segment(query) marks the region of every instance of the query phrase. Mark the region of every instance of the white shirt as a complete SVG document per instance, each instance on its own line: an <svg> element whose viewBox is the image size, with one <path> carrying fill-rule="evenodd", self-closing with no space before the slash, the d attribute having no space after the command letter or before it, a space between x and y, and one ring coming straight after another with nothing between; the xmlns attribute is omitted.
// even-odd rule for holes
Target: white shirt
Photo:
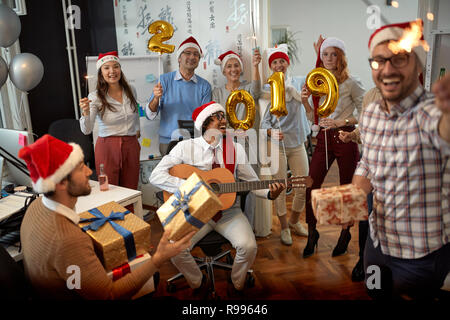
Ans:
<svg viewBox="0 0 450 320"><path fill-rule="evenodd" d="M180 141L171 151L168 155L164 156L160 162L152 172L149 179L150 183L159 188L169 192L174 193L186 180L169 175L169 169L178 164L188 164L205 171L211 170L214 158L213 146L207 143L202 136L197 138ZM234 176L242 180L249 181L258 181L259 179L256 173L246 159L245 152L241 145L234 142L236 162ZM216 158L221 167L225 167L223 162L222 141L216 147ZM251 191L256 195L263 198L267 198L269 189Z"/></svg>
<svg viewBox="0 0 450 320"><path fill-rule="evenodd" d="M67 218L73 222L74 224L78 224L80 219L78 214L75 211L60 203L52 200L44 196L42 198L42 202L44 206L53 211Z"/></svg>
<svg viewBox="0 0 450 320"><path fill-rule="evenodd" d="M131 136L136 135L140 128L139 113L132 110L131 102L123 90L123 100L121 104L107 94L106 99L109 104L114 107L115 111L111 111L106 108L102 119L98 110L101 105L101 101L97 95L97 91L89 93L88 98L92 101L90 104L90 113L88 117L82 116L80 119L80 125L81 131L85 134L89 134L92 132L96 119L99 126L98 137L116 136Z"/></svg>

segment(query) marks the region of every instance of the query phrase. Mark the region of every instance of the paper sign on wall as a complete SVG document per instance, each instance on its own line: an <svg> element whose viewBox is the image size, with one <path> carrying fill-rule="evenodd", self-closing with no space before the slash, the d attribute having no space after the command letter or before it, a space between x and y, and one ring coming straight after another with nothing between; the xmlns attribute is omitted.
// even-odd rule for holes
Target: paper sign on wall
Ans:
<svg viewBox="0 0 450 320"><path fill-rule="evenodd" d="M147 138L143 138L142 142L142 146L144 147L148 147L149 148L151 144L151 139Z"/></svg>

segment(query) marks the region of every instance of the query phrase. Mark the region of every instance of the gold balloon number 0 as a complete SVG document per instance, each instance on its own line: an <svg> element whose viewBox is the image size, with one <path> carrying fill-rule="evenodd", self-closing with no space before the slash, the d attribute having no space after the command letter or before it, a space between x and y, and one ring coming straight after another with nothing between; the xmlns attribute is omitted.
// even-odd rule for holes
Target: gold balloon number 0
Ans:
<svg viewBox="0 0 450 320"><path fill-rule="evenodd" d="M173 37L174 30L171 24L167 22L162 20L158 20L149 25L148 30L149 34L154 34L148 42L148 48L150 51L159 52L160 54L165 53L172 53L175 47L174 45L164 44L163 42L168 40Z"/></svg>
<svg viewBox="0 0 450 320"><path fill-rule="evenodd" d="M269 112L274 115L278 118L282 116L287 116L288 112L286 108L285 95L285 89L284 72L275 72L268 78L268 82L271 87L271 107Z"/></svg>
<svg viewBox="0 0 450 320"><path fill-rule="evenodd" d="M331 72L324 68L316 68L309 73L306 78L306 84L309 90L313 95L318 96L327 96L326 100L318 107L317 112L320 117L327 117L333 113L337 105L339 97L338 86L337 81L335 77Z"/></svg>
<svg viewBox="0 0 450 320"><path fill-rule="evenodd" d="M255 103L253 98L249 92L245 90L234 90L229 96L226 103L226 111L227 119L230 125L236 130L238 129L247 130L253 126L255 117ZM243 103L246 107L246 116L244 120L239 120L236 115L236 107L238 103Z"/></svg>

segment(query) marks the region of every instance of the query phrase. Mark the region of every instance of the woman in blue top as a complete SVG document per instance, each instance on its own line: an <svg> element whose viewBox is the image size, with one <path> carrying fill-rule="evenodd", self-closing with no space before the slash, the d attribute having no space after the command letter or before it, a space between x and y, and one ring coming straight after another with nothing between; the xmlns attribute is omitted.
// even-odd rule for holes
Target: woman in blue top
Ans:
<svg viewBox="0 0 450 320"><path fill-rule="evenodd" d="M272 158L272 168L277 171L273 173L273 179L285 179L287 176L287 168L286 159L294 176L304 176L308 175L309 168L308 159L304 144L310 131L309 124L306 117L306 111L301 102L301 96L293 86L286 82L285 84L287 116L283 116L278 119L270 113L271 104L268 105L261 124L261 129L267 129L267 133L270 138L269 143L276 143L279 147L278 166ZM309 235L299 221L299 217L305 206L305 189L294 189L294 196L292 206L292 213L288 223L286 215L287 211L286 206L286 195L285 191L275 200L275 205L280 223L281 227L281 242L286 245L292 245L292 239L290 229L291 227L297 235L304 236ZM283 72L285 75L290 62L287 52L287 45L283 44L275 48L268 48L268 57L270 69L274 72Z"/></svg>

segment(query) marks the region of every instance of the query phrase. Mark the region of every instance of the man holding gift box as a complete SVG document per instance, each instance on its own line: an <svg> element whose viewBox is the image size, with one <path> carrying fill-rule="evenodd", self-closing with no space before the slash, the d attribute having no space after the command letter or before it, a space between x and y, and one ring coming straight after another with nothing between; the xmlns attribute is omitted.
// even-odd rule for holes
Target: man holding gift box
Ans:
<svg viewBox="0 0 450 320"><path fill-rule="evenodd" d="M90 194L89 176L93 173L84 163L84 155L79 145L72 143L68 144L49 135L45 135L34 143L19 150L19 156L26 162L35 191L45 195L32 203L25 214L21 227L21 240L23 251L25 272L40 299L117 299L130 298L137 293L163 262L188 247L192 233L175 243L169 243L165 232L152 259L117 281L110 279L97 256L91 238L78 225L80 219L74 208L78 197Z"/></svg>
<svg viewBox="0 0 450 320"><path fill-rule="evenodd" d="M203 170L210 170L219 166L228 168L237 178L248 181L254 181L259 179L250 164L246 161L245 152L242 146L231 141L224 137L226 130L225 108L213 101L196 108L192 115L196 129L202 132L202 136L192 139L181 141L165 156L153 171L150 177L150 183L171 193L175 193L185 180L169 175L169 169L176 165L185 163ZM257 245L252 228L240 208L238 199L231 208L219 213L196 233L192 240L192 247L210 231L215 230L229 240L236 250L236 254L231 274L231 279L235 290L241 293L244 288L247 272L251 267L256 257ZM199 288L202 283L202 273L188 249L171 259L173 263L185 277L189 285L194 289ZM279 183L269 185L270 190L255 190L255 195L273 200L277 198L285 186ZM233 158L234 152L234 161L228 161Z"/></svg>
<svg viewBox="0 0 450 320"><path fill-rule="evenodd" d="M419 75L423 69L426 53L419 43L395 53L394 46L403 43L399 41L411 27L411 22L385 26L375 31L369 40L370 58L373 80L381 92L383 100L369 105L363 112L360 123L363 154L352 181L369 193L373 188L374 200L373 211L369 218L370 238L366 243L364 262L366 271L369 266L376 265L381 271L381 288L375 287L368 292L377 298L379 294L397 297L434 298L450 270L450 215L449 206L450 172L448 161L450 154L450 74L432 86L435 97L424 90L419 81ZM366 283L374 276L367 271L366 278Z"/></svg>

